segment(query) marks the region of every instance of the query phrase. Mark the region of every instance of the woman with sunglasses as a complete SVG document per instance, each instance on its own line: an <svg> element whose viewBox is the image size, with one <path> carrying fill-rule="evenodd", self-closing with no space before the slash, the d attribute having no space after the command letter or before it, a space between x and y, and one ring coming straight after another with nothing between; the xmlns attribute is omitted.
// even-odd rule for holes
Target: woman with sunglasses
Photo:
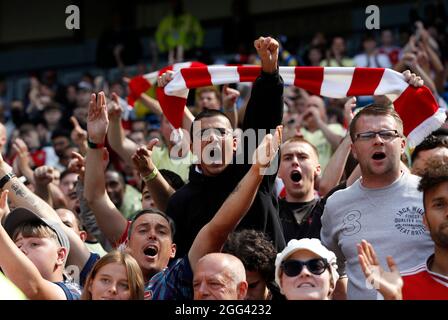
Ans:
<svg viewBox="0 0 448 320"><path fill-rule="evenodd" d="M339 276L337 272L336 258L335 254L324 247L318 239L310 239L306 238L298 240L294 239L290 241L283 251L277 255L275 266L276 267L275 274L276 281L282 292L288 300L330 300Z"/></svg>

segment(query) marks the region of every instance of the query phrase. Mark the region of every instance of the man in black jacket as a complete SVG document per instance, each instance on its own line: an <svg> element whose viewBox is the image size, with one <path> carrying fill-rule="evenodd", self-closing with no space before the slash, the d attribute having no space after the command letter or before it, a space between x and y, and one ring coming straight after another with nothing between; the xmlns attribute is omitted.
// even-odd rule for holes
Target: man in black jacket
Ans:
<svg viewBox="0 0 448 320"><path fill-rule="evenodd" d="M228 118L220 111L205 110L196 117L192 125L191 136L193 144L193 151L199 159L199 163L190 167L189 183L173 194L169 200L166 212L175 222L177 226L177 231L174 241L177 245L177 255L182 256L187 253L195 237L199 231L214 215L228 196L248 170L250 166L246 160L244 164L237 164L236 154L237 146L236 140L232 134L232 127ZM281 124L283 113L283 82L278 72L278 42L270 37L265 38L261 37L253 43L262 61L262 72L253 85L251 97L248 103L242 128L245 133L248 128L254 130L257 141L249 141L249 144L258 144L266 133L273 132L277 126ZM265 232L272 239L278 251L282 250L285 244L278 212L278 204L274 191L274 184L277 170L273 170L272 174L265 176L253 204L246 216L239 224L238 229L253 229ZM247 150L255 150L255 145L243 150L247 159L253 157Z"/></svg>

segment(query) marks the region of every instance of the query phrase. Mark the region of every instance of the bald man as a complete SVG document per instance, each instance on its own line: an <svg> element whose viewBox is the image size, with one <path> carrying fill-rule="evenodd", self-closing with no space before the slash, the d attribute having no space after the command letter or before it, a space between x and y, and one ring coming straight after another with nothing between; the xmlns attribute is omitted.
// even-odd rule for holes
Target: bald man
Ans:
<svg viewBox="0 0 448 320"><path fill-rule="evenodd" d="M244 300L246 296L248 287L244 265L238 258L232 255L223 253L212 253L206 255L199 260L195 269L193 281L194 296L194 300Z"/></svg>

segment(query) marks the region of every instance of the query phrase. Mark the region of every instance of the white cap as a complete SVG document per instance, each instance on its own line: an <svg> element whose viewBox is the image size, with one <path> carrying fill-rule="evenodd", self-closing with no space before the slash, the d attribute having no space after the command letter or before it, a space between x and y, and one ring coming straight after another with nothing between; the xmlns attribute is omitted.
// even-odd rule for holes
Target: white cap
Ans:
<svg viewBox="0 0 448 320"><path fill-rule="evenodd" d="M330 269L334 287L336 285L336 281L339 279L339 275L337 271L337 263L335 254L322 245L319 239L304 238L299 240L295 239L290 240L287 245L282 252L278 253L276 258L275 265L275 280L279 287L281 287L280 282L280 269L281 263L294 253L300 250L307 250L312 252L316 254L322 258L325 258L330 265Z"/></svg>

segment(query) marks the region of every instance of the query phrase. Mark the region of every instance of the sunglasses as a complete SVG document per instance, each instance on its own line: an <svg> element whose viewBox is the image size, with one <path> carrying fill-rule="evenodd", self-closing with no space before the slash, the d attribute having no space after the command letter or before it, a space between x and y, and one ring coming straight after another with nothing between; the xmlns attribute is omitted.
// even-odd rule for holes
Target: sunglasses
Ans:
<svg viewBox="0 0 448 320"><path fill-rule="evenodd" d="M306 266L309 271L315 275L319 275L323 273L329 266L329 264L325 258L319 258L317 259L312 259L307 261L293 260L286 260L281 263L281 268L285 274L289 277L294 277L298 275L302 272L304 266Z"/></svg>

